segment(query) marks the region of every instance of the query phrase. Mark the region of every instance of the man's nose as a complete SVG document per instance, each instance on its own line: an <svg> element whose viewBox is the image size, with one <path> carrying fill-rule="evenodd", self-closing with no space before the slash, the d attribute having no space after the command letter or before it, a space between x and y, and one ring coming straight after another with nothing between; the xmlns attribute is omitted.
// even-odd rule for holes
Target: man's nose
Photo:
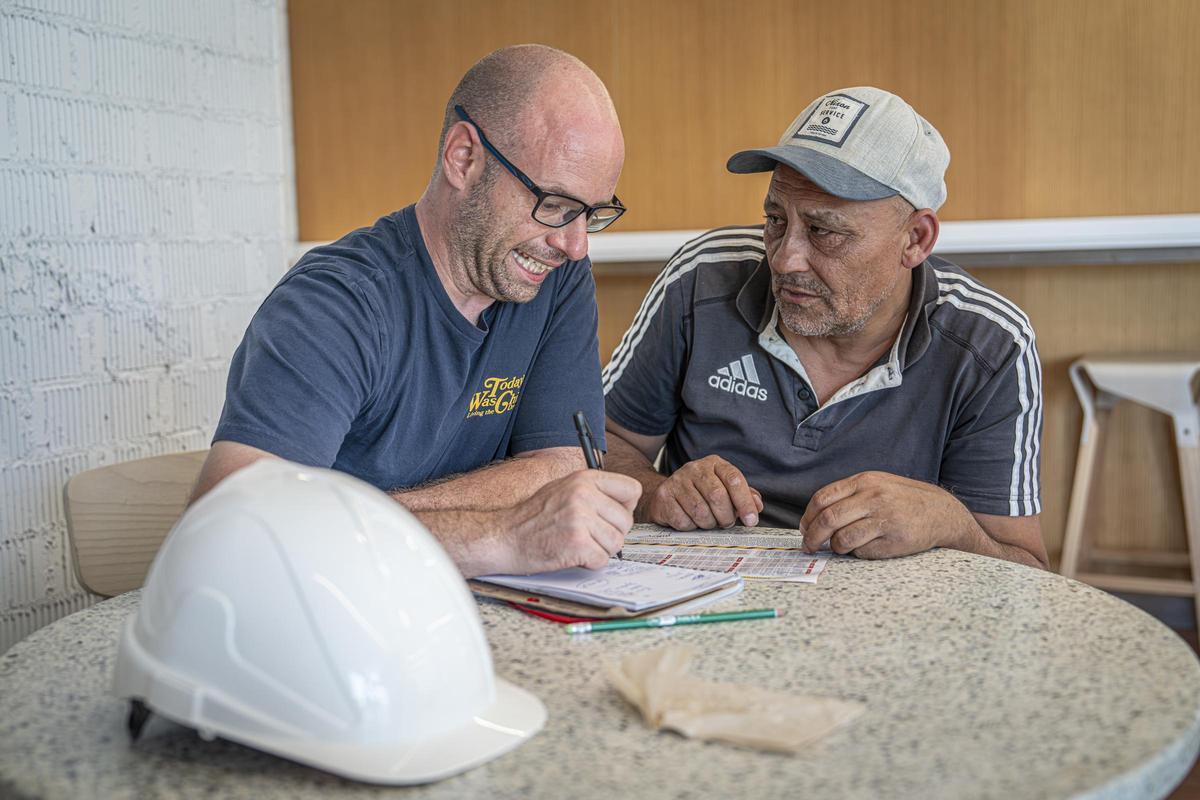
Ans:
<svg viewBox="0 0 1200 800"><path fill-rule="evenodd" d="M554 229L547 239L547 243L565 254L571 260L578 261L588 254L588 236L586 228L586 219L583 213L564 226Z"/></svg>
<svg viewBox="0 0 1200 800"><path fill-rule="evenodd" d="M769 251L769 261L773 271L779 274L806 272L812 270L809 261L809 243L803 234L789 232L783 235L773 252Z"/></svg>

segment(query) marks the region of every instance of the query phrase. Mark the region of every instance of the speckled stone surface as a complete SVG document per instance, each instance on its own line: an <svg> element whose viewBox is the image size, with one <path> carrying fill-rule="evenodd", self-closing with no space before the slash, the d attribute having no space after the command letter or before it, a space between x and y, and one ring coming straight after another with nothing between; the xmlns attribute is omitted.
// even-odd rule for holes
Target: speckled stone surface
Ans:
<svg viewBox="0 0 1200 800"><path fill-rule="evenodd" d="M383 795L450 798L697 798L705 797L938 798L1152 798L1165 796L1184 776L1200 748L1200 662L1175 634L1139 610L1103 593L1053 574L948 550L887 562L834 559L817 585L755 584L720 608L779 606L789 610L784 619L601 634L571 640L556 626L487 601L480 608L501 676L540 695L550 711L546 729L519 749L463 775L425 787L391 788L358 784L224 741L205 742L192 732L156 718L137 745L131 745L124 730L125 705L107 694L120 623L137 607L135 592L58 621L0 655L0 797L102 798L291 798ZM799 757L764 753L653 732L606 682L600 669L604 659L674 641L698 647L694 672L710 679L751 683L774 689L858 699L869 706L866 715Z"/></svg>

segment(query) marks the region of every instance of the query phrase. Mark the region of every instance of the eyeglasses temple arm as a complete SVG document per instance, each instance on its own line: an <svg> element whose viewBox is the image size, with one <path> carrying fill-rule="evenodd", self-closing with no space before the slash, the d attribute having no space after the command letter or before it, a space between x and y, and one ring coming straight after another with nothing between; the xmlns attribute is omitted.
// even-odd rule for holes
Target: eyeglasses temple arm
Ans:
<svg viewBox="0 0 1200 800"><path fill-rule="evenodd" d="M454 109L461 119L474 127L485 149L499 161L531 191L538 193L539 189L522 171L517 168L491 144L479 126L469 116L461 105L456 105Z"/></svg>

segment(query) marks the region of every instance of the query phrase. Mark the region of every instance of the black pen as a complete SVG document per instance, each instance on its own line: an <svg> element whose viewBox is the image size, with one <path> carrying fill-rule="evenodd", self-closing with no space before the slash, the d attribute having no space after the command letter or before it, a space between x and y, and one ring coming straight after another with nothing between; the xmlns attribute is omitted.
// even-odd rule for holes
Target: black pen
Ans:
<svg viewBox="0 0 1200 800"><path fill-rule="evenodd" d="M602 455L596 445L594 437L583 411L576 411L573 416L576 429L585 461L589 469L603 469Z"/></svg>
<svg viewBox="0 0 1200 800"><path fill-rule="evenodd" d="M597 446L593 435L584 413L580 410L575 412L573 416L580 444L586 464L589 469L603 469L603 454ZM616 556L619 560L623 560L622 550L618 550Z"/></svg>

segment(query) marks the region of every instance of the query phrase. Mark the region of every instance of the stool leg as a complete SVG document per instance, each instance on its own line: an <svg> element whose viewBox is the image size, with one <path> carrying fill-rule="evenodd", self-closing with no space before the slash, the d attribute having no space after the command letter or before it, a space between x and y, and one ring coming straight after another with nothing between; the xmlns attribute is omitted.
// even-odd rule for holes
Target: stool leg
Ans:
<svg viewBox="0 0 1200 800"><path fill-rule="evenodd" d="M1192 579L1197 618L1197 627L1200 631L1200 447L1177 444L1181 486L1183 498L1184 514L1192 572Z"/></svg>
<svg viewBox="0 0 1200 800"><path fill-rule="evenodd" d="M1096 408L1090 426L1085 418L1085 427L1080 441L1066 527L1064 534L1060 572L1064 576L1073 578L1078 574L1081 551L1087 550L1084 543L1087 513L1091 500L1095 473L1103 448L1103 439L1111 408L1102 406Z"/></svg>

